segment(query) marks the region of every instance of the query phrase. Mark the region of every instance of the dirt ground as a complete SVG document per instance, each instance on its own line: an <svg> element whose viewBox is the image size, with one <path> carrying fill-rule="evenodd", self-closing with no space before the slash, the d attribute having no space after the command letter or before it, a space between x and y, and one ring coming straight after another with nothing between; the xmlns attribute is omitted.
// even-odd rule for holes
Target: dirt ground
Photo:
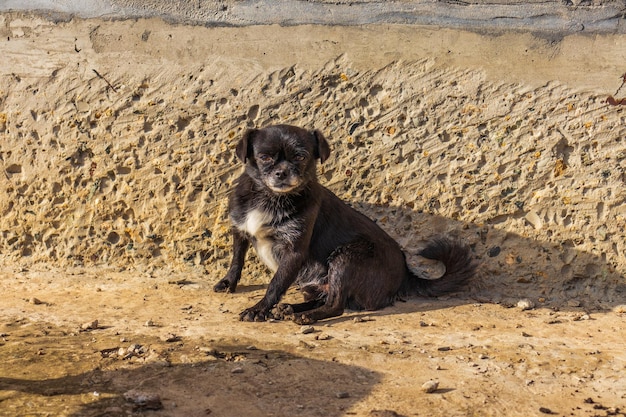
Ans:
<svg viewBox="0 0 626 417"><path fill-rule="evenodd" d="M623 35L579 34L557 37L520 32L487 34L433 27L380 25L358 27L302 26L201 27L171 24L158 19L74 19L58 22L25 13L0 14L0 194L0 286L0 416L466 416L626 416L626 169L624 105L607 103L624 98L626 46ZM329 162L320 168L320 181L383 226L411 255L430 236L447 233L468 241L481 268L470 288L440 299L411 299L377 312L354 312L304 328L289 322L241 323L238 314L261 298L270 276L252 254L236 294L216 294L210 289L225 274L230 254L225 197L239 169L232 147L245 128L279 122L318 128L327 133L333 150Z"/></svg>
<svg viewBox="0 0 626 417"><path fill-rule="evenodd" d="M31 271L4 271L0 277L2 296L0 384L0 416L108 416L131 415L177 416L425 416L527 416L531 415L592 416L626 415L626 352L624 310L590 312L573 306L562 310L495 305L461 297L440 300L414 299L377 312L354 312L304 329L290 322L239 323L238 312L262 296L261 285L244 285L236 295L213 294L205 277L184 275L151 276L147 274L101 270L35 270ZM436 391L427 394L421 387L430 380L439 382Z"/></svg>

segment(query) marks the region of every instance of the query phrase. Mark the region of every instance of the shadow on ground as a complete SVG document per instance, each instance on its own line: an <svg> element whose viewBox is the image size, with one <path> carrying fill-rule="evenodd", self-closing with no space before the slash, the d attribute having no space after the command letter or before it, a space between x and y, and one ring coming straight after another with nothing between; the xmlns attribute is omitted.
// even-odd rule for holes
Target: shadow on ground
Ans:
<svg viewBox="0 0 626 417"><path fill-rule="evenodd" d="M119 337L98 332L72 334L40 322L32 323L24 321L5 335L5 343L0 345L3 360L0 367L0 415L112 416L125 415L151 410L150 416L187 416L225 415L252 416L285 415L316 415L337 416L368 395L381 378L377 373L361 368L328 361L311 359L278 350L261 350L249 345L218 345L175 342L167 343L146 337L139 343L120 343ZM33 340L33 335L38 336L35 343L23 343L21 339Z"/></svg>

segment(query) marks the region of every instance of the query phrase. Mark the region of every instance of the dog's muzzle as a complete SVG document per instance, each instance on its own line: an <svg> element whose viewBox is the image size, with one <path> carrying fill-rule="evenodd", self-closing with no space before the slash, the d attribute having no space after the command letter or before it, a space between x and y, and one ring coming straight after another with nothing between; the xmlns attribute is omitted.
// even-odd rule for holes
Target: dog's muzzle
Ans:
<svg viewBox="0 0 626 417"><path fill-rule="evenodd" d="M302 183L301 178L293 174L290 170L286 169L279 168L274 170L266 177L265 182L268 187L273 191L277 193L288 193L299 187Z"/></svg>

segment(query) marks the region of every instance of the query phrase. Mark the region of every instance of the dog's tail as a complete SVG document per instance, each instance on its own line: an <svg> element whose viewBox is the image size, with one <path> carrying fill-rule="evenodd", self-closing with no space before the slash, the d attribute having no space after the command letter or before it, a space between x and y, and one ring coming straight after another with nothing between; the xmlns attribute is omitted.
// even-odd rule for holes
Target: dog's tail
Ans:
<svg viewBox="0 0 626 417"><path fill-rule="evenodd" d="M438 237L428 242L427 246L417 254L422 257L442 262L445 267L445 273L439 279L428 279L422 278L413 271L409 271L411 276L409 282L410 292L422 296L438 296L455 291L467 283L475 273L477 265L473 259L470 247L460 241L444 237Z"/></svg>

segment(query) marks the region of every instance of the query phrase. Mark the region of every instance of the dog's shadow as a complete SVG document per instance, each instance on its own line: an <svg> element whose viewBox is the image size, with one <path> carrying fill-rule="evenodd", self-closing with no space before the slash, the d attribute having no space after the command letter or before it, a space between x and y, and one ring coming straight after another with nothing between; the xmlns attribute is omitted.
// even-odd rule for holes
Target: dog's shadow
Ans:
<svg viewBox="0 0 626 417"><path fill-rule="evenodd" d="M374 220L402 246L410 266L415 267L415 255L433 236L444 235L459 238L469 244L478 265L477 272L467 287L441 301L436 299L426 299L422 302L409 302L400 310L404 311L408 307L417 310L437 308L451 303L462 304L475 302L513 304L522 299L530 299L539 307L564 309L571 308L583 308L589 311L605 311L626 303L626 279L615 267L599 256L577 249L571 241L560 244L530 239L511 232L501 230L490 224L477 225L403 208L359 203L352 206ZM271 277L269 272L259 274L258 260L251 258L245 270L253 269L258 277L253 284L244 279L236 292L252 292L264 287ZM388 309L366 313L371 316L382 314L393 314L398 308ZM343 316L333 320L353 320L353 316ZM289 301L295 301L292 293ZM265 284L258 284L261 279Z"/></svg>
<svg viewBox="0 0 626 417"><path fill-rule="evenodd" d="M571 241L560 244L532 239L501 229L489 224L477 225L401 208L359 204L356 208L373 219L403 246L410 266L415 254L429 238L438 235L448 235L462 239L470 245L478 265L476 275L465 289L456 295L459 301L464 299L475 302L511 303L523 298L531 299L539 306L558 308L577 306L592 310L605 310L626 303L626 278L616 268L604 259L604 255L599 256L577 249Z"/></svg>

